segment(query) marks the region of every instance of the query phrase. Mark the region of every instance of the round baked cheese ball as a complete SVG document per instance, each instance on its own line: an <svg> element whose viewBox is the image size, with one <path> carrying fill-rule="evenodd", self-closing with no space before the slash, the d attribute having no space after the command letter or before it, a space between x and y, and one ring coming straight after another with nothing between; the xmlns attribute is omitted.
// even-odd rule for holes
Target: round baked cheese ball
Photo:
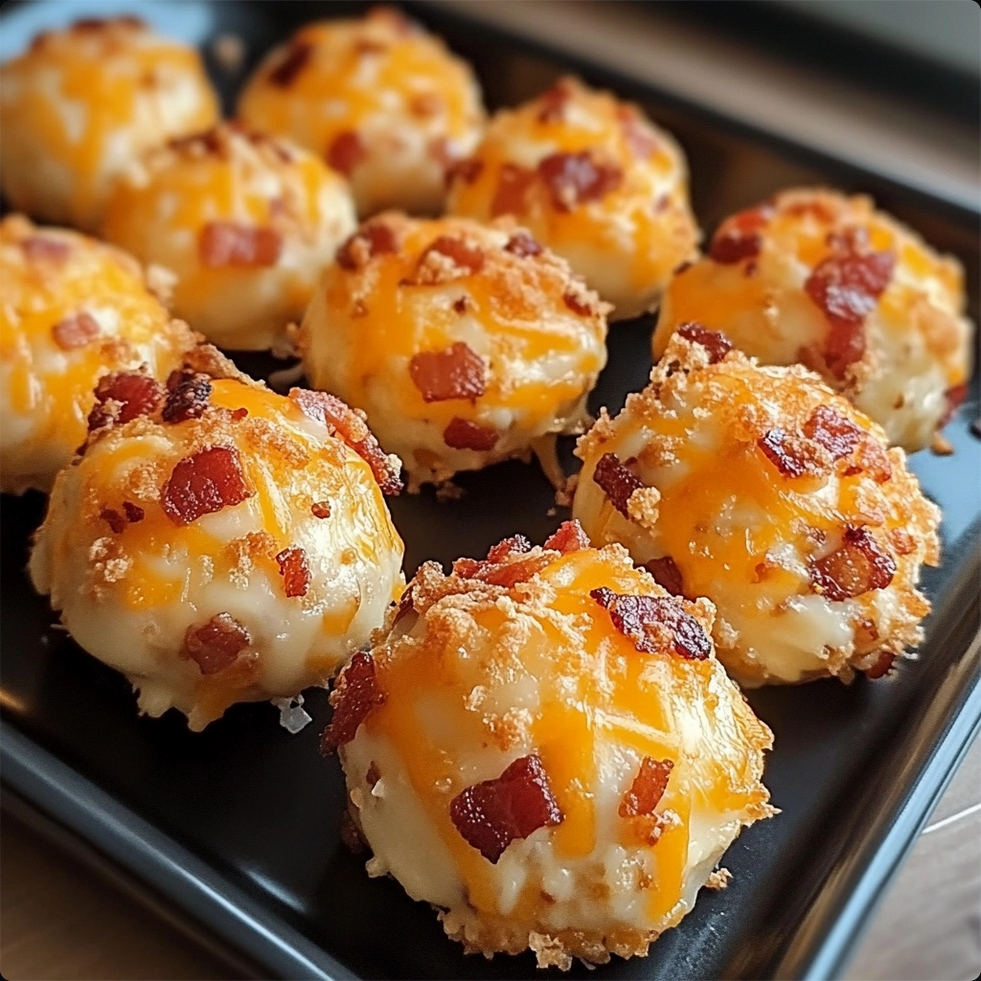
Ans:
<svg viewBox="0 0 981 981"><path fill-rule="evenodd" d="M740 349L767 364L784 365L800 362L815 371L885 429L890 442L913 452L926 446L966 394L972 329L966 316L962 265L953 257L939 255L914 232L879 210L867 196L844 196L827 190L791 190L726 220L714 235L707 255L677 273L665 295L653 340L655 358L662 355L672 334L684 323L695 322L726 333Z"/></svg>
<svg viewBox="0 0 981 981"><path fill-rule="evenodd" d="M574 78L564 78L538 98L515 109L502 110L494 116L474 153L452 170L448 211L482 220L510 213L544 244L562 256L606 300L614 305L614 319L635 317L655 304L678 264L695 256L699 233L688 201L687 166L683 153L670 135L658 128L633 105L619 101L609 93L590 90Z"/></svg>
<svg viewBox="0 0 981 981"><path fill-rule="evenodd" d="M373 852L368 873L394 875L411 897L438 906L445 931L472 953L535 951L539 966L570 968L573 956L591 964L646 953L650 943L690 912L702 885L724 886L729 874L714 867L742 828L772 813L761 778L770 736L714 656L710 636L714 611L710 602L673 599L617 545L591 549L579 526L569 521L541 549L518 536L492 548L486 560L459 559L447 577L435 562L422 565L390 623L369 654L358 652L339 677L323 748L338 750L346 775L351 815Z"/></svg>
<svg viewBox="0 0 981 981"><path fill-rule="evenodd" d="M459 471L476 469L538 448L545 459L557 433L576 430L585 417L585 400L606 360L606 307L564 263L507 220L486 227L465 219L416 220L388 212L364 223L325 271L297 335L306 372L313 387L330 391L364 411L383 444L402 458L413 487L425 482L443 482Z"/></svg>
<svg viewBox="0 0 981 981"><path fill-rule="evenodd" d="M303 27L285 44L270 52L247 84L238 103L238 115L249 127L290 136L348 177L362 218L385 208L399 208L413 213L436 214L443 205L447 169L474 148L485 120L479 87L469 65L451 54L442 43L392 8L374 8L363 18L314 22Z"/></svg>
<svg viewBox="0 0 981 981"><path fill-rule="evenodd" d="M185 324L171 319L135 260L121 251L72 231L37 227L21 215L11 215L0 221L0 273L3 301L0 305L0 490L19 493L29 488L49 492L56 473L69 462L86 435L86 421L95 401L94 390L103 373L145 367L152 376L165 379L196 340Z"/></svg>
<svg viewBox="0 0 981 981"><path fill-rule="evenodd" d="M95 231L113 180L145 150L170 138L200 130L218 121L220 106L195 48L160 37L135 17L120 17L106 20L81 20L68 28L39 34L26 52L0 66L0 186L11 204L36 218Z"/></svg>
<svg viewBox="0 0 981 981"><path fill-rule="evenodd" d="M58 476L29 564L34 587L47 594L69 632L84 650L125 674L139 692L139 709L155 718L173 706L187 715L190 729L200 730L236 702L292 697L308 686L322 684L382 623L389 605L401 596L403 546L381 495L398 490L395 463L381 452L362 419L336 398L298 389L283 397L224 368L216 351L202 364L207 349L169 380L167 390L142 373L114 374L100 392L100 404L84 454Z"/></svg>
<svg viewBox="0 0 981 981"><path fill-rule="evenodd" d="M577 453L584 462L575 490L574 513L594 542L620 542L674 594L709 597L718 609L714 637L719 659L743 684L796 683L831 675L848 682L857 670L876 678L923 635L919 624L930 605L916 589L922 563L937 565L939 509L925 498L900 448L888 449L884 431L802 366L763 367L734 349L724 335L690 324L673 336L645 391L630 396L617 418L603 417L579 443Z"/></svg>
<svg viewBox="0 0 981 981"><path fill-rule="evenodd" d="M227 349L266 349L284 343L288 323L301 318L322 269L357 225L347 182L313 155L286 141L246 131L232 124L222 124L202 134L176 140L147 154L118 180L107 206L103 232L107 239L126 248L143 261L162 264L177 276L172 299L174 311L215 343Z"/></svg>

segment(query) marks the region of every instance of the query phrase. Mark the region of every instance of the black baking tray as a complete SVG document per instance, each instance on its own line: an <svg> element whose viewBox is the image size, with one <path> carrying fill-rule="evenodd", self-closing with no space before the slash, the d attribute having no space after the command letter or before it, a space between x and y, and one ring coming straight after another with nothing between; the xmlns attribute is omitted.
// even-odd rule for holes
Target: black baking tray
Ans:
<svg viewBox="0 0 981 981"><path fill-rule="evenodd" d="M339 766L318 756L316 741L330 714L324 692L307 693L314 724L290 737L268 705L237 706L200 735L191 734L175 712L159 720L140 719L126 680L77 648L54 623L46 601L32 592L24 572L30 536L44 512L41 496L1 500L0 761L6 800L21 813L36 813L50 836L82 849L89 858L235 955L236 972L283 978L515 978L541 975L530 956L477 959L446 939L431 909L408 899L393 880L371 880L337 834L345 795ZM981 446L970 425L977 412L977 380L967 401L945 432L957 452L948 458L919 452L910 460L927 493L944 508L942 566L924 573L924 586L934 605L919 657L888 678L846 686L830 681L749 692L749 701L776 734L765 778L782 815L746 830L723 859L735 878L724 893L703 892L693 913L656 943L648 957L570 973L574 978L836 978L878 897L918 833L981 722L981 660L978 585L981 568ZM694 208L708 231L726 214L786 185L824 183L869 193L941 248L959 255L968 272L972 315L977 319L979 247L977 215L792 145L775 135L736 126L714 112L432 4L412 4L413 12L475 64L491 107L519 102L568 69L637 100L679 137L691 161ZM393 518L406 541L406 574L424 560L482 554L491 543L518 531L539 542L566 516L538 468L514 462L462 478L463 500L437 503L431 492L392 501ZM228 75L208 61L227 101L259 55L305 20L348 13L358 3L158 2L129 7L171 34L204 45L220 32L238 34L249 54L240 71ZM619 408L627 392L643 385L649 370L649 318L612 329L609 361L590 404ZM84 2L72 4L8 4L0 18L0 45L6 56L43 25L124 9L122 5ZM252 357L245 366L255 371L269 366ZM571 469L570 440L561 449Z"/></svg>

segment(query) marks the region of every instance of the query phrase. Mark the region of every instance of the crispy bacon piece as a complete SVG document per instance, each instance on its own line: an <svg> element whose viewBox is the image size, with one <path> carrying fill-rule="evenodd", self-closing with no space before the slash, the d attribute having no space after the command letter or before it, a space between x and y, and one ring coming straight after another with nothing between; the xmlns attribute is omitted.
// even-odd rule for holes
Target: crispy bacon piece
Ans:
<svg viewBox="0 0 981 981"><path fill-rule="evenodd" d="M476 158L470 157L460 159L452 163L447 170L447 185L458 179L465 184L472 185L478 179L484 168L484 163Z"/></svg>
<svg viewBox="0 0 981 981"><path fill-rule="evenodd" d="M313 45L308 42L294 41L290 46L282 59L270 72L268 76L268 81L277 87L288 88L309 62L313 52Z"/></svg>
<svg viewBox="0 0 981 981"><path fill-rule="evenodd" d="M319 519L325 519L329 517L331 513L331 508L329 502L325 501L321 501L315 502L311 505L311 510L314 516Z"/></svg>
<svg viewBox="0 0 981 981"><path fill-rule="evenodd" d="M490 548L486 558L482 560L463 558L456 560L453 565L454 575L508 588L527 580L551 562L547 555L541 554L517 561L507 561L513 556L520 555L529 551L532 545L524 535L517 535L505 539Z"/></svg>
<svg viewBox="0 0 981 981"><path fill-rule="evenodd" d="M879 654L875 662L863 672L867 678L874 680L884 676L889 673L892 668L897 655L889 651L883 650Z"/></svg>
<svg viewBox="0 0 981 981"><path fill-rule="evenodd" d="M666 789L674 763L670 760L656 760L646 755L642 761L638 772L629 790L623 795L618 810L619 816L624 817L649 816L653 815Z"/></svg>
<svg viewBox="0 0 981 981"><path fill-rule="evenodd" d="M643 568L648 571L659 585L675 596L684 596L683 576L679 568L671 556L665 556L653 559L643 564Z"/></svg>
<svg viewBox="0 0 981 981"><path fill-rule="evenodd" d="M326 158L329 166L346 176L350 176L354 169L366 159L368 155L364 142L356 131L348 130L340 133L333 139L327 152Z"/></svg>
<svg viewBox="0 0 981 981"><path fill-rule="evenodd" d="M137 523L145 518L145 512L143 508L128 501L124 501L122 505L126 520L130 523Z"/></svg>
<svg viewBox="0 0 981 981"><path fill-rule="evenodd" d="M198 239L198 256L203 266L210 268L258 268L274 266L279 260L282 248L282 237L279 232L271 228L254 226L229 221L213 221L202 227Z"/></svg>
<svg viewBox="0 0 981 981"><path fill-rule="evenodd" d="M525 536L519 535L511 536L490 547L487 554L487 561L493 563L500 563L512 555L526 553L531 549L531 543Z"/></svg>
<svg viewBox="0 0 981 981"><path fill-rule="evenodd" d="M446 350L434 352L421 352L414 355L409 364L409 371L412 381L427 403L459 399L469 399L472 403L485 392L484 372L486 363L466 343L456 342Z"/></svg>
<svg viewBox="0 0 981 981"><path fill-rule="evenodd" d="M710 363L716 363L723 360L728 353L733 349L733 344L724 333L712 330L697 322L685 322L678 328L677 333L691 343L699 344L707 351Z"/></svg>
<svg viewBox="0 0 981 981"><path fill-rule="evenodd" d="M784 477L793 478L821 473L821 467L814 451L798 434L790 433L778 427L767 431L757 442L757 446Z"/></svg>
<svg viewBox="0 0 981 981"><path fill-rule="evenodd" d="M564 818L555 798L540 757L534 754L519 759L510 764L498 778L478 783L462 791L450 802L450 817L461 836L487 860L495 865L508 846L515 840L526 838L541 827L552 827L561 824Z"/></svg>
<svg viewBox="0 0 981 981"><path fill-rule="evenodd" d="M324 392L295 388L289 391L289 397L295 401L304 414L327 427L329 432L341 439L368 464L383 494L391 496L401 493L402 484L396 465L383 451L363 419L345 403L337 397Z"/></svg>
<svg viewBox="0 0 981 981"><path fill-rule="evenodd" d="M605 587L590 590L590 597L608 610L615 629L630 639L638 651L647 653L656 652L662 647L665 629L671 636L671 646L678 655L688 659L706 659L711 651L711 645L700 624L673 599L619 594Z"/></svg>
<svg viewBox="0 0 981 981"><path fill-rule="evenodd" d="M127 523L124 517L115 510L107 508L100 511L100 517L108 523L112 531L116 534L121 533L125 528Z"/></svg>
<svg viewBox="0 0 981 981"><path fill-rule="evenodd" d="M833 459L837 460L850 454L866 435L863 430L829 406L821 405L816 408L803 426L803 432L806 437L820 444L830 453Z"/></svg>
<svg viewBox="0 0 981 981"><path fill-rule="evenodd" d="M867 528L848 526L845 531L843 543L837 550L813 562L810 569L811 584L831 601L839 601L858 596L872 590L883 589L889 586L896 572L896 563L892 555L883 549Z"/></svg>
<svg viewBox="0 0 981 981"><path fill-rule="evenodd" d="M88 429L92 431L112 423L123 424L141 415L149 415L154 412L164 397L164 389L156 380L147 374L136 372L123 372L102 375L95 389L95 404L88 418Z"/></svg>
<svg viewBox="0 0 981 981"><path fill-rule="evenodd" d="M203 373L181 372L168 379L168 391L161 414L163 422L173 424L200 417L204 413L208 406L212 390L211 379Z"/></svg>
<svg viewBox="0 0 981 981"><path fill-rule="evenodd" d="M558 122L563 120L565 107L572 97L573 93L570 81L565 78L561 78L538 98L538 107L537 120L542 123Z"/></svg>
<svg viewBox="0 0 981 981"><path fill-rule="evenodd" d="M283 582L284 592L287 598L301 597L306 595L311 579L311 572L305 549L294 546L283 550L275 556Z"/></svg>
<svg viewBox="0 0 981 981"><path fill-rule="evenodd" d="M892 478L892 466L886 449L877 439L866 433L865 437L859 445L856 455L856 466L878 483L883 483Z"/></svg>
<svg viewBox="0 0 981 981"><path fill-rule="evenodd" d="M21 240L20 246L25 256L29 261L46 260L61 262L67 259L71 251L71 245L64 241L44 235L33 235Z"/></svg>
<svg viewBox="0 0 981 981"><path fill-rule="evenodd" d="M246 482L238 451L234 448L212 445L177 463L162 490L161 503L164 511L174 523L181 526L189 524L209 513L215 513L226 507L234 506L254 495L255 491Z"/></svg>
<svg viewBox="0 0 981 981"><path fill-rule="evenodd" d="M873 310L892 277L896 258L893 252L858 252L854 240L838 241L839 249L816 266L804 284L804 291L821 310L830 326L823 353L828 369L835 378L843 379L849 366L861 359L865 351L866 341L863 327L866 316Z"/></svg>
<svg viewBox="0 0 981 981"><path fill-rule="evenodd" d="M555 533L546 540L543 547L546 550L555 550L567 554L590 547L590 542L578 520L574 519L562 523Z"/></svg>
<svg viewBox="0 0 981 981"><path fill-rule="evenodd" d="M890 543L895 552L899 555L906 555L911 554L916 551L916 546L914 538L907 530L900 528L895 528L889 532Z"/></svg>
<svg viewBox="0 0 981 981"><path fill-rule="evenodd" d="M428 256L433 253L448 257L454 266L466 275L478 273L483 269L485 262L485 254L479 246L473 245L457 237L442 234L421 254L419 261L419 270L416 281L424 283L428 281L439 283L447 281L445 276L427 277L421 274L425 270Z"/></svg>
<svg viewBox="0 0 981 981"><path fill-rule="evenodd" d="M557 153L544 157L537 166L537 174L549 191L554 209L567 213L580 204L600 199L621 185L623 177L623 171L616 165L595 162L589 150L576 153Z"/></svg>
<svg viewBox="0 0 981 981"><path fill-rule="evenodd" d="M624 105L617 108L617 114L625 140L636 157L646 160L659 148L660 144L654 133L635 107L628 105Z"/></svg>
<svg viewBox="0 0 981 981"><path fill-rule="evenodd" d="M714 261L724 264L733 264L748 258L754 258L759 255L762 247L762 239L761 232L773 214L772 205L766 204L741 212L727 219L716 232L710 245L709 254Z"/></svg>
<svg viewBox="0 0 981 981"><path fill-rule="evenodd" d="M494 429L455 415L443 431L443 441L449 447L455 449L468 449L480 452L492 450L497 444L500 434Z"/></svg>
<svg viewBox="0 0 981 981"><path fill-rule="evenodd" d="M625 517L629 519L628 502L633 493L644 486L643 482L625 466L620 462L615 453L606 453L598 461L593 473L593 480L603 490L611 504Z"/></svg>
<svg viewBox="0 0 981 981"><path fill-rule="evenodd" d="M334 708L333 717L323 733L320 747L323 754L327 756L353 739L359 727L374 709L385 703L387 696L378 686L375 663L368 653L357 652L340 674L330 700Z"/></svg>
<svg viewBox="0 0 981 981"><path fill-rule="evenodd" d="M181 658L193 660L197 663L202 675L209 675L217 673L230 666L242 652L252 644L252 638L248 629L230 614L223 612L213 617L206 623L199 627L192 626L187 629L180 652Z"/></svg>
<svg viewBox="0 0 981 981"><path fill-rule="evenodd" d="M595 312L590 302L588 302L588 295L581 292L567 291L563 295L563 302L570 310L579 316L592 316Z"/></svg>
<svg viewBox="0 0 981 981"><path fill-rule="evenodd" d="M500 168L497 187L489 209L492 218L507 214L520 214L525 211L527 193L536 182L536 172L515 164L507 163Z"/></svg>
<svg viewBox="0 0 981 981"><path fill-rule="evenodd" d="M58 322L52 329L52 335L57 346L64 350L69 350L86 345L100 334L100 327L98 321L88 313L84 311Z"/></svg>
<svg viewBox="0 0 981 981"><path fill-rule="evenodd" d="M397 252L399 244L393 229L383 221L371 221L364 224L340 246L336 255L336 262L343 268L350 271L357 270L364 267L370 259L377 255Z"/></svg>
<svg viewBox="0 0 981 981"><path fill-rule="evenodd" d="M509 239L505 246L505 250L520 257L531 257L539 255L543 252L543 247L528 233L524 231L516 231Z"/></svg>

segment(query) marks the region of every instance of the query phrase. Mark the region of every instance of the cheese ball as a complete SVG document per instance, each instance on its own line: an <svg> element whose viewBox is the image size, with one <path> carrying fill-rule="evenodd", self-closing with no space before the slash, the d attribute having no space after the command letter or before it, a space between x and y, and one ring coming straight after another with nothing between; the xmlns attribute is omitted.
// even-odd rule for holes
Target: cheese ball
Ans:
<svg viewBox="0 0 981 981"><path fill-rule="evenodd" d="M288 135L349 178L359 214L363 217L390 207L421 214L436 214L443 205L447 169L473 149L485 121L479 87L469 65L452 55L441 42L391 8L374 8L363 18L310 23L265 58L242 92L238 105L238 116L248 125L267 132Z"/></svg>
<svg viewBox="0 0 981 981"><path fill-rule="evenodd" d="M130 250L140 260L162 264L177 276L172 302L175 313L223 348L259 350L282 345L289 322L300 319L312 295L321 269L356 227L354 208L346 181L315 157L290 143L223 124L201 134L176 140L147 154L118 181L108 203L103 230L106 238Z"/></svg>
<svg viewBox="0 0 981 981"><path fill-rule="evenodd" d="M613 319L636 317L656 303L677 264L694 256L700 236L688 201L687 166L683 153L670 135L656 127L632 104L621 102L608 93L590 90L574 78L564 78L540 97L519 107L496 113L474 153L453 169L448 204L450 212L483 220L510 213L545 245L564 257L601 297L614 305Z"/></svg>
<svg viewBox="0 0 981 981"><path fill-rule="evenodd" d="M37 227L21 215L11 215L0 221L0 275L4 300L0 306L0 490L20 493L32 487L48 493L58 470L69 463L86 434L86 420L95 401L94 388L103 373L145 367L152 376L163 378L180 365L183 354L196 340L184 323L173 321L153 291L138 263L121 251L69 230Z"/></svg>
<svg viewBox="0 0 981 981"><path fill-rule="evenodd" d="M739 348L767 364L784 365L800 362L820 373L828 385L848 397L886 431L889 441L911 452L926 447L966 393L972 326L964 316L965 296L962 267L954 257L937 255L918 235L883 212L875 211L872 199L862 196L847 197L827 190L793 190L780 193L770 201L729 218L715 233L707 255L675 276L664 298L653 340L654 357L661 357L672 334L684 323L695 322L726 333Z"/></svg>
<svg viewBox="0 0 981 981"><path fill-rule="evenodd" d="M603 417L579 443L577 453L584 463L575 489L574 513L594 542L620 542L675 595L709 597L719 611L713 634L720 661L744 684L797 683L831 675L848 682L857 670L876 678L889 670L896 658L922 638L920 622L930 605L916 588L922 563L937 565L939 510L924 497L901 448L888 449L884 431L802 366L762 367L733 348L724 335L690 324L672 338L645 391L630 396L617 418Z"/></svg>
<svg viewBox="0 0 981 981"><path fill-rule="evenodd" d="M392 524L382 494L399 490L394 463L382 453L362 420L337 399L301 390L282 397L222 366L218 353L210 348L213 364L201 364L202 351L163 387L141 373L116 374L106 383L83 456L59 474L30 561L30 574L37 591L46 593L79 646L125 675L139 692L139 710L155 718L173 706L186 715L191 730L201 730L235 702L294 697L307 686L320 685L382 624L389 605L401 596L403 544Z"/></svg>
<svg viewBox="0 0 981 981"><path fill-rule="evenodd" d="M540 549L518 536L492 548L486 560L458 559L449 577L433 562L420 567L389 627L370 652L357 654L341 675L332 698L335 713L322 741L325 751L337 748L345 771L352 817L374 853L368 873L394 875L411 897L438 906L445 931L473 953L535 951L539 967L570 968L573 956L591 964L646 953L650 943L689 913L703 884L722 887L729 873L712 869L742 828L773 813L760 776L771 737L715 658L709 638L714 611L710 602L673 599L617 545L591 549L578 526L569 521Z"/></svg>
<svg viewBox="0 0 981 981"><path fill-rule="evenodd" d="M443 482L459 471L477 469L510 457L525 456L535 447L545 460L556 433L574 431L585 419L585 399L605 361L606 307L560 260L507 220L486 227L464 219L416 220L388 212L363 224L326 270L303 321L297 340L311 386L330 391L365 412L383 444L402 458L413 488L424 482Z"/></svg>
<svg viewBox="0 0 981 981"><path fill-rule="evenodd" d="M206 128L219 119L219 104L196 49L158 36L135 17L121 17L107 20L80 20L69 28L39 34L26 52L0 66L0 188L13 206L43 220L72 225L87 231L96 231L113 180L143 151L168 139Z"/></svg>

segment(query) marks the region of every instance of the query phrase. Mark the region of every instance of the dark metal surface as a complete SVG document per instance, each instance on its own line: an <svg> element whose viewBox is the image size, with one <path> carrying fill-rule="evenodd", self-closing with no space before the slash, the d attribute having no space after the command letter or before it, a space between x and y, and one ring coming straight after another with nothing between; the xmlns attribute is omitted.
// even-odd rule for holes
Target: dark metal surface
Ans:
<svg viewBox="0 0 981 981"><path fill-rule="evenodd" d="M466 958L443 934L431 909L409 900L391 880L368 880L361 857L348 854L337 834L345 791L337 762L320 760L315 743L330 713L323 692L307 697L315 723L295 737L278 727L276 711L265 705L239 706L198 736L173 713L160 720L139 719L126 680L82 652L53 623L46 601L33 593L23 573L30 533L40 519L44 500L33 494L21 500L2 498L2 595L0 686L3 780L8 787L143 882L160 900L175 904L273 977L516 978L535 974L531 957ZM946 432L958 451L951 458L919 453L911 460L927 491L944 508L944 565L924 575L934 606L921 656L888 679L845 686L830 681L751 693L750 701L777 736L765 779L782 814L745 832L724 858L735 878L726 892L702 894L692 915L658 941L649 957L570 975L591 978L700 978L833 977L877 895L916 835L981 718L981 652L978 648L981 444L969 433L969 411L977 411L977 389ZM772 137L762 142L714 117L613 79L677 134L691 158L696 212L707 230L726 214L782 186L819 181L871 192L941 248L959 254L971 274L972 308L977 311L978 234L973 217L841 167L821 166ZM515 462L463 478L464 500L437 504L432 493L395 500L392 515L406 542L407 575L424 559L482 554L491 542L519 531L539 542L565 515L548 516L552 490L536 468ZM427 7L419 11L478 67L491 105L517 103L569 67L559 58ZM251 62L298 23L349 4L160 4L141 6L141 14L196 42L230 29L247 41ZM613 328L609 362L591 404L618 408L627 392L644 384L649 367L649 320ZM30 5L4 14L4 46ZM106 9L106 4L72 4L69 16ZM590 81L609 83L611 78L575 65ZM237 78L224 78L227 96Z"/></svg>

